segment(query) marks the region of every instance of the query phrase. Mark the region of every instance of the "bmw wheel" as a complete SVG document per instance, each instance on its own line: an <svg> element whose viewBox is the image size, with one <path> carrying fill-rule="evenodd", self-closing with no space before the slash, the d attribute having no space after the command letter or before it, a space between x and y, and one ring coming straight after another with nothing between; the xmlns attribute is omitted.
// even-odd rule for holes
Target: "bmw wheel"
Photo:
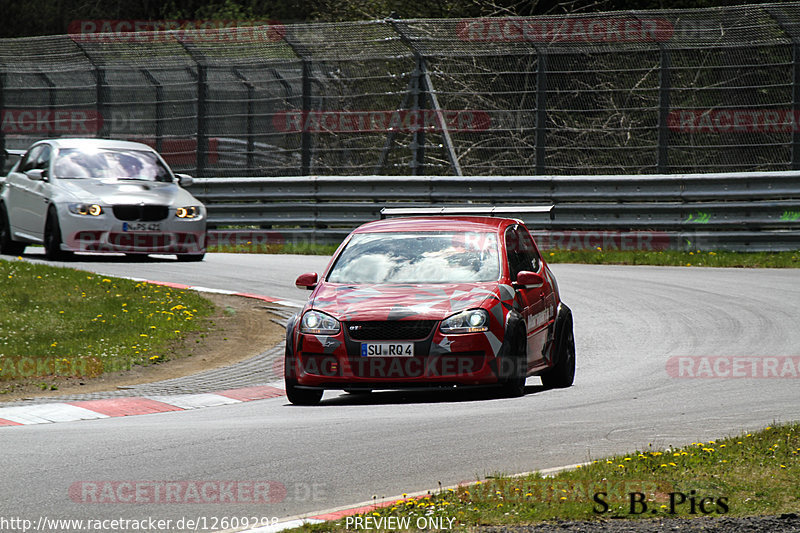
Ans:
<svg viewBox="0 0 800 533"><path fill-rule="evenodd" d="M183 262L196 262L203 261L205 254L201 253L202 254L177 254L177 260Z"/></svg>
<svg viewBox="0 0 800 533"><path fill-rule="evenodd" d="M18 255L22 254L26 246L25 244L12 239L10 225L6 210L4 206L0 205L0 254L13 255Z"/></svg>
<svg viewBox="0 0 800 533"><path fill-rule="evenodd" d="M44 243L45 255L48 260L66 260L72 256L72 252L66 252L61 249L61 245L63 241L57 214L55 209L51 207L49 211L45 227Z"/></svg>

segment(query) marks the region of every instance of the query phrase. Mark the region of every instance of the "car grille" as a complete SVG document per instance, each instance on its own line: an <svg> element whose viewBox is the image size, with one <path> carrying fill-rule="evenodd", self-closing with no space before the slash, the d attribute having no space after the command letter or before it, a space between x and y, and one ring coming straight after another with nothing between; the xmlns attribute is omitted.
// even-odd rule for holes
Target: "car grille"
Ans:
<svg viewBox="0 0 800 533"><path fill-rule="evenodd" d="M351 339L359 341L402 340L418 340L427 338L437 321L429 320L404 320L402 321L360 321L346 322L345 327Z"/></svg>
<svg viewBox="0 0 800 533"><path fill-rule="evenodd" d="M166 206L156 205L116 205L112 207L114 215L117 219L125 221L159 221L167 218L170 209Z"/></svg>

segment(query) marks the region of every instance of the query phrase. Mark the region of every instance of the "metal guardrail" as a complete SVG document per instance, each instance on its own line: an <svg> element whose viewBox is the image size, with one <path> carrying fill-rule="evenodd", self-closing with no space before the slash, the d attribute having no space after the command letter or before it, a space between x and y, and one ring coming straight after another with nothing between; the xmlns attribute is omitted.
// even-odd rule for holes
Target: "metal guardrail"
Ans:
<svg viewBox="0 0 800 533"><path fill-rule="evenodd" d="M240 228L278 232L283 239L334 242L340 240L359 224L379 218L382 207L439 207L450 204L468 204L472 206L551 204L555 206L550 214L521 213L520 217L554 246L586 247L597 242L626 243L624 239L607 239L608 235L636 232L659 236L657 247L679 249L800 250L800 170L778 172L629 176L452 177L448 176L398 176L234 178L198 178L190 189L209 208L209 227L213 229ZM652 246L652 240L644 239L644 246ZM595 234L607 237L588 238ZM546 239L552 233L557 239Z"/></svg>

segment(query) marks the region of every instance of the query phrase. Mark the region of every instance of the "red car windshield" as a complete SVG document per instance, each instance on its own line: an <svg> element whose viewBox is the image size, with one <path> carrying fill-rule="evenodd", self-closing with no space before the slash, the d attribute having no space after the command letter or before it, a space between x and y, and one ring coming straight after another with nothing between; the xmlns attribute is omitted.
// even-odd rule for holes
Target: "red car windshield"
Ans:
<svg viewBox="0 0 800 533"><path fill-rule="evenodd" d="M464 232L414 232L410 233L356 233L350 240L328 275L328 282L351 284L415 283L461 283L497 281L501 275L496 234L490 233Z"/></svg>

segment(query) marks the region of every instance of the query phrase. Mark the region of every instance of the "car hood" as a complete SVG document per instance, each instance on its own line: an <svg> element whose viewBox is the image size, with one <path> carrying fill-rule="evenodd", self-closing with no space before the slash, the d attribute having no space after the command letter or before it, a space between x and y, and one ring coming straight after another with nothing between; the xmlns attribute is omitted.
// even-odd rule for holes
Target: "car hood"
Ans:
<svg viewBox="0 0 800 533"><path fill-rule="evenodd" d="M191 199L191 195L174 183L135 181L83 179L74 180L59 180L59 185L65 199L88 202L97 202L104 205L127 204L172 205L179 201L185 201Z"/></svg>
<svg viewBox="0 0 800 533"><path fill-rule="evenodd" d="M340 320L349 321L420 319L418 320L441 320L459 311L474 308L483 308L494 312L502 301L510 302L514 297L513 287L495 282L488 283L385 285L354 285L323 283L309 303L314 308L329 314Z"/></svg>

